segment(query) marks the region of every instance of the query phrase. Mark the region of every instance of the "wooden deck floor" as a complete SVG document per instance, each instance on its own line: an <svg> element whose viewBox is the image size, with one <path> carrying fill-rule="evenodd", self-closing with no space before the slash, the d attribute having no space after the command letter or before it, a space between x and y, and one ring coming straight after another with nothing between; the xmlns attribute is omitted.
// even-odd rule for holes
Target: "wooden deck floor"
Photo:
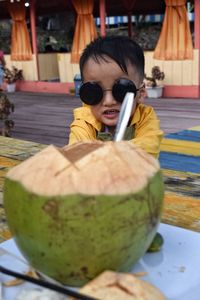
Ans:
<svg viewBox="0 0 200 300"><path fill-rule="evenodd" d="M54 144L60 146L67 145L69 133L69 126L73 117L73 109L81 105L80 100L76 97L67 95L38 93L28 93L16 92L18 93L9 94L9 99L15 104L15 111L11 116L15 123L14 129L11 137L46 144ZM165 133L175 132L195 126L200 125L200 99L167 99L164 98L160 99L146 99L146 104L152 105L160 118L161 126Z"/></svg>

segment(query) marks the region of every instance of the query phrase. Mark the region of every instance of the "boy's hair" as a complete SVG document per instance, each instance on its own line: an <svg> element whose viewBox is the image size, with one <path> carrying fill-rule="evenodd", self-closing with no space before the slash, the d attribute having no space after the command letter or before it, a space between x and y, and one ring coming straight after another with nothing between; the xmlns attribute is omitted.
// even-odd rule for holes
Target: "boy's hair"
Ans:
<svg viewBox="0 0 200 300"><path fill-rule="evenodd" d="M128 74L127 68L127 64L130 63L136 68L142 81L144 77L144 66L145 62L144 55L142 48L133 40L127 37L123 36L109 36L107 37L100 37L96 39L86 46L81 56L79 64L80 68L81 76L83 79L83 69L85 64L89 58L93 58L97 63L100 63L100 59L106 60L106 56L110 58L116 62L122 70L123 72Z"/></svg>

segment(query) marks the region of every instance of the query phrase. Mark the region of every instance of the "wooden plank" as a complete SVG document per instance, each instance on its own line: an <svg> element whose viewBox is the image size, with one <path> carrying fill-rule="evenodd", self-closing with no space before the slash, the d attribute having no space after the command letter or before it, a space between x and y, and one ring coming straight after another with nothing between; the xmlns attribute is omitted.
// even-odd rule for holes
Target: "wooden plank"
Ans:
<svg viewBox="0 0 200 300"><path fill-rule="evenodd" d="M160 153L159 159L161 166L161 168L166 169L178 170L179 171L196 173L200 173L200 157L198 156L193 156L181 154L180 153L166 152L164 152L164 151Z"/></svg>
<svg viewBox="0 0 200 300"><path fill-rule="evenodd" d="M62 82L74 82L74 77L76 73L80 73L79 69L79 65L77 64L71 64L71 53L62 53L58 54L58 65L60 80Z"/></svg>
<svg viewBox="0 0 200 300"><path fill-rule="evenodd" d="M27 80L34 81L38 80L37 76L36 59L35 55L33 53L32 58L32 60L26 61L11 61L10 55L5 55L6 65L8 68L12 68L12 66L16 66L18 69L22 69L23 71L23 75L26 81Z"/></svg>
<svg viewBox="0 0 200 300"><path fill-rule="evenodd" d="M200 185L200 174L195 173L178 171L176 170L162 169L163 175L164 176L165 188L166 192L175 193L180 196L182 196L192 198L199 200L200 196L199 183Z"/></svg>
<svg viewBox="0 0 200 300"><path fill-rule="evenodd" d="M162 222L181 227L200 232L200 225L199 221L200 211L200 198L196 199L192 197L186 197L180 196L175 193L166 193L165 195L164 210L162 218Z"/></svg>
<svg viewBox="0 0 200 300"><path fill-rule="evenodd" d="M166 138L162 140L162 141L160 149L161 151L170 152L174 152L176 153L189 155L200 156L200 144L198 143L185 141L166 139Z"/></svg>
<svg viewBox="0 0 200 300"><path fill-rule="evenodd" d="M197 73L192 71L196 70L193 67L193 60L184 60L182 61L181 76L181 83L177 83L177 85L193 85L194 79L195 78L197 78Z"/></svg>
<svg viewBox="0 0 200 300"><path fill-rule="evenodd" d="M172 81L173 85L182 85L182 77L183 69L183 65L182 61L173 61L171 65L172 69Z"/></svg>
<svg viewBox="0 0 200 300"><path fill-rule="evenodd" d="M182 130L184 131L180 131L175 133L167 134L165 137L169 139L183 140L186 141L200 142L200 133L199 131L187 130Z"/></svg>
<svg viewBox="0 0 200 300"><path fill-rule="evenodd" d="M165 74L165 78L164 83L167 85L174 85L175 83L174 84L173 73L173 62L171 61L164 61L163 64L163 70Z"/></svg>
<svg viewBox="0 0 200 300"><path fill-rule="evenodd" d="M21 160L25 160L24 155L27 157L33 155L45 147L46 147L46 145L40 144L33 142L26 141L22 140L12 139L14 138L9 138L1 137L0 135L0 158L4 158L4 157L14 159ZM0 161L2 164L2 159Z"/></svg>
<svg viewBox="0 0 200 300"><path fill-rule="evenodd" d="M40 53L38 56L39 63L40 79L41 80L48 80L52 79L59 78L58 65L57 58L57 54L55 53L43 53L45 54Z"/></svg>
<svg viewBox="0 0 200 300"><path fill-rule="evenodd" d="M200 126L196 126L189 128L189 130L198 131L200 131Z"/></svg>
<svg viewBox="0 0 200 300"><path fill-rule="evenodd" d="M198 85L199 83L199 49L194 49L194 58L192 62L192 84L194 85Z"/></svg>
<svg viewBox="0 0 200 300"><path fill-rule="evenodd" d="M200 212L200 193L199 189L200 181L200 174L185 172L174 170L163 169L163 173L165 185L165 193L164 208L162 218L162 222L200 232L200 224L199 220Z"/></svg>

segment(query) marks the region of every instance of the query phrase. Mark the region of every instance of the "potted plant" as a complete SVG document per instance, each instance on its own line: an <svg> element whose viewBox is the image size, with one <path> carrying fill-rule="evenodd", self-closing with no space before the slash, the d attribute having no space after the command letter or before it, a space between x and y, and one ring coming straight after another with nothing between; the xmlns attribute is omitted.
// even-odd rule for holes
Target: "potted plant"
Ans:
<svg viewBox="0 0 200 300"><path fill-rule="evenodd" d="M159 66L153 66L151 72L151 76L147 76L145 73L145 81L146 85L147 95L149 98L160 98L162 95L163 89L163 85L158 85L158 81L162 81L165 77L165 75L163 71L162 73Z"/></svg>
<svg viewBox="0 0 200 300"><path fill-rule="evenodd" d="M6 68L4 70L4 79L7 84L7 92L14 92L16 88L16 82L19 80L23 80L23 77L22 70L20 70L13 66L12 69Z"/></svg>
<svg viewBox="0 0 200 300"><path fill-rule="evenodd" d="M11 130L12 130L14 126L14 122L13 120L9 118L9 115L14 112L14 104L9 101L8 97L5 93L1 92L0 93L0 135L8 137L12 136L11 135Z"/></svg>

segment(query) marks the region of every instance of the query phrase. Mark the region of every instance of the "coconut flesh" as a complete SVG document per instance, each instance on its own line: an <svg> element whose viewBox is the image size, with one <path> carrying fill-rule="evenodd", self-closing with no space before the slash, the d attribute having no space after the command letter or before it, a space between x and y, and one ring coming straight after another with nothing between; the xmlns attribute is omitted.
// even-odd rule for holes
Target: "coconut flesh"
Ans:
<svg viewBox="0 0 200 300"><path fill-rule="evenodd" d="M118 142L102 142L98 141L92 142L87 141L60 148L51 145L7 172L4 188L4 203L9 227L19 248L31 265L41 273L62 283L75 286L81 286L104 270L125 271L130 271L134 263L144 254L154 238L160 219L162 210L164 189L162 177L158 161L141 149L126 141Z"/></svg>

